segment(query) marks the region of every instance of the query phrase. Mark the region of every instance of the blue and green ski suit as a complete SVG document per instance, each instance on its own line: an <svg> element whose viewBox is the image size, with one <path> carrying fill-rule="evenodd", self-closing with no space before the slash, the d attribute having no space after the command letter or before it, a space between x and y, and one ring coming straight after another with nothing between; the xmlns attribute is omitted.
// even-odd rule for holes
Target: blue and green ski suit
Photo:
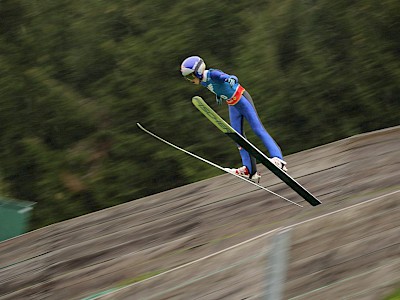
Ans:
<svg viewBox="0 0 400 300"><path fill-rule="evenodd" d="M205 71L203 78L200 83L203 86L207 88L216 95L217 102L226 101L229 108L229 115L231 126L242 135L245 136L243 125L244 118L246 119L254 133L260 138L267 149L271 157L276 157L283 159L282 153L278 145L266 130L260 120L250 94L240 85L236 76L227 74L218 69L210 69ZM239 150L243 165L247 167L252 176L256 172L256 160L244 149L239 146Z"/></svg>

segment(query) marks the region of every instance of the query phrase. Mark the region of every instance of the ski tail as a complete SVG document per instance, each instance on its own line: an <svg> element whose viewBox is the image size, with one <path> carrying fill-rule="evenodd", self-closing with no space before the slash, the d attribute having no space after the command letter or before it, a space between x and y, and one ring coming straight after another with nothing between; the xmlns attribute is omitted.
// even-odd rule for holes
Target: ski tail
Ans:
<svg viewBox="0 0 400 300"><path fill-rule="evenodd" d="M191 152L188 151L162 138L150 131L146 129L139 123L137 123L137 126L142 130L148 134L159 140L164 143L174 148L187 154L208 164L214 167L234 176L249 183L274 195L299 207L303 207L303 206L284 197L258 184L250 180L236 174L231 173L220 166Z"/></svg>

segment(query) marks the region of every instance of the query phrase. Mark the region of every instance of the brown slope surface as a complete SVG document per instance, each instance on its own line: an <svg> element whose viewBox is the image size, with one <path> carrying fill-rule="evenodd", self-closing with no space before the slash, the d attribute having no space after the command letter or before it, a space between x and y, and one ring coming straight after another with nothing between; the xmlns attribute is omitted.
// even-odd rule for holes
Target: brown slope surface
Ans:
<svg viewBox="0 0 400 300"><path fill-rule="evenodd" d="M302 204L303 208L297 207L227 174L134 201L108 209L43 228L0 244L0 299L76 299L135 280L146 274L160 273L194 260L198 259L279 227L288 226L344 208L399 189L400 185L400 126L356 136L286 157L290 168L290 174L320 199L324 203L316 207L310 206L261 166L263 185L280 194ZM289 271L290 283L296 288L297 272ZM393 214L385 222L393 220ZM336 228L338 224L333 224L331 230Z"/></svg>
<svg viewBox="0 0 400 300"><path fill-rule="evenodd" d="M378 300L392 292L400 282L400 243L398 233L400 229L399 207L398 203L400 190L336 211L280 229L268 232L210 255L139 282L131 284L101 296L97 299L205 299L209 300L226 299L302 299L306 300L337 299ZM272 267L280 265L276 258L286 252L288 264L284 279L278 280L269 274L279 274L279 269ZM283 292L280 298L273 291L281 284ZM283 247L275 247L282 242L282 235L288 244Z"/></svg>

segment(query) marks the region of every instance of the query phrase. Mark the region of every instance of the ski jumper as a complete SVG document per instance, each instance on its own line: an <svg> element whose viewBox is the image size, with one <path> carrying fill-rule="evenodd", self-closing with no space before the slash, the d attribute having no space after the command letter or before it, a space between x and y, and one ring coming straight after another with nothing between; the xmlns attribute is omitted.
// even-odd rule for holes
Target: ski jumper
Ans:
<svg viewBox="0 0 400 300"><path fill-rule="evenodd" d="M229 110L229 115L231 126L238 132L245 137L243 120L246 119L254 133L260 138L267 149L271 157L276 157L283 159L282 153L278 145L266 130L260 120L250 94L239 84L236 76L230 75L216 69L209 69L204 72L203 78L201 81L201 85L207 88L216 95L217 100L224 100L228 104ZM249 153L244 149L238 146L243 165L247 167L251 175L257 172L255 158L251 157ZM233 85L226 81L231 78L235 80Z"/></svg>

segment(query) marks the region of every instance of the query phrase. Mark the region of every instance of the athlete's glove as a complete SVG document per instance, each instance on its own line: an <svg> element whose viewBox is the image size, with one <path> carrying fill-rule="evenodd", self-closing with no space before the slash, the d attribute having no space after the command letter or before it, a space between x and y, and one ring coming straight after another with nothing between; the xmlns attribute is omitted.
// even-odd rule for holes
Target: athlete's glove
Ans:
<svg viewBox="0 0 400 300"><path fill-rule="evenodd" d="M216 101L218 105L221 105L223 102L223 100L220 96L216 95Z"/></svg>
<svg viewBox="0 0 400 300"><path fill-rule="evenodd" d="M230 77L225 80L225 81L229 83L232 88L235 84L236 84L238 80L236 76L230 76Z"/></svg>

